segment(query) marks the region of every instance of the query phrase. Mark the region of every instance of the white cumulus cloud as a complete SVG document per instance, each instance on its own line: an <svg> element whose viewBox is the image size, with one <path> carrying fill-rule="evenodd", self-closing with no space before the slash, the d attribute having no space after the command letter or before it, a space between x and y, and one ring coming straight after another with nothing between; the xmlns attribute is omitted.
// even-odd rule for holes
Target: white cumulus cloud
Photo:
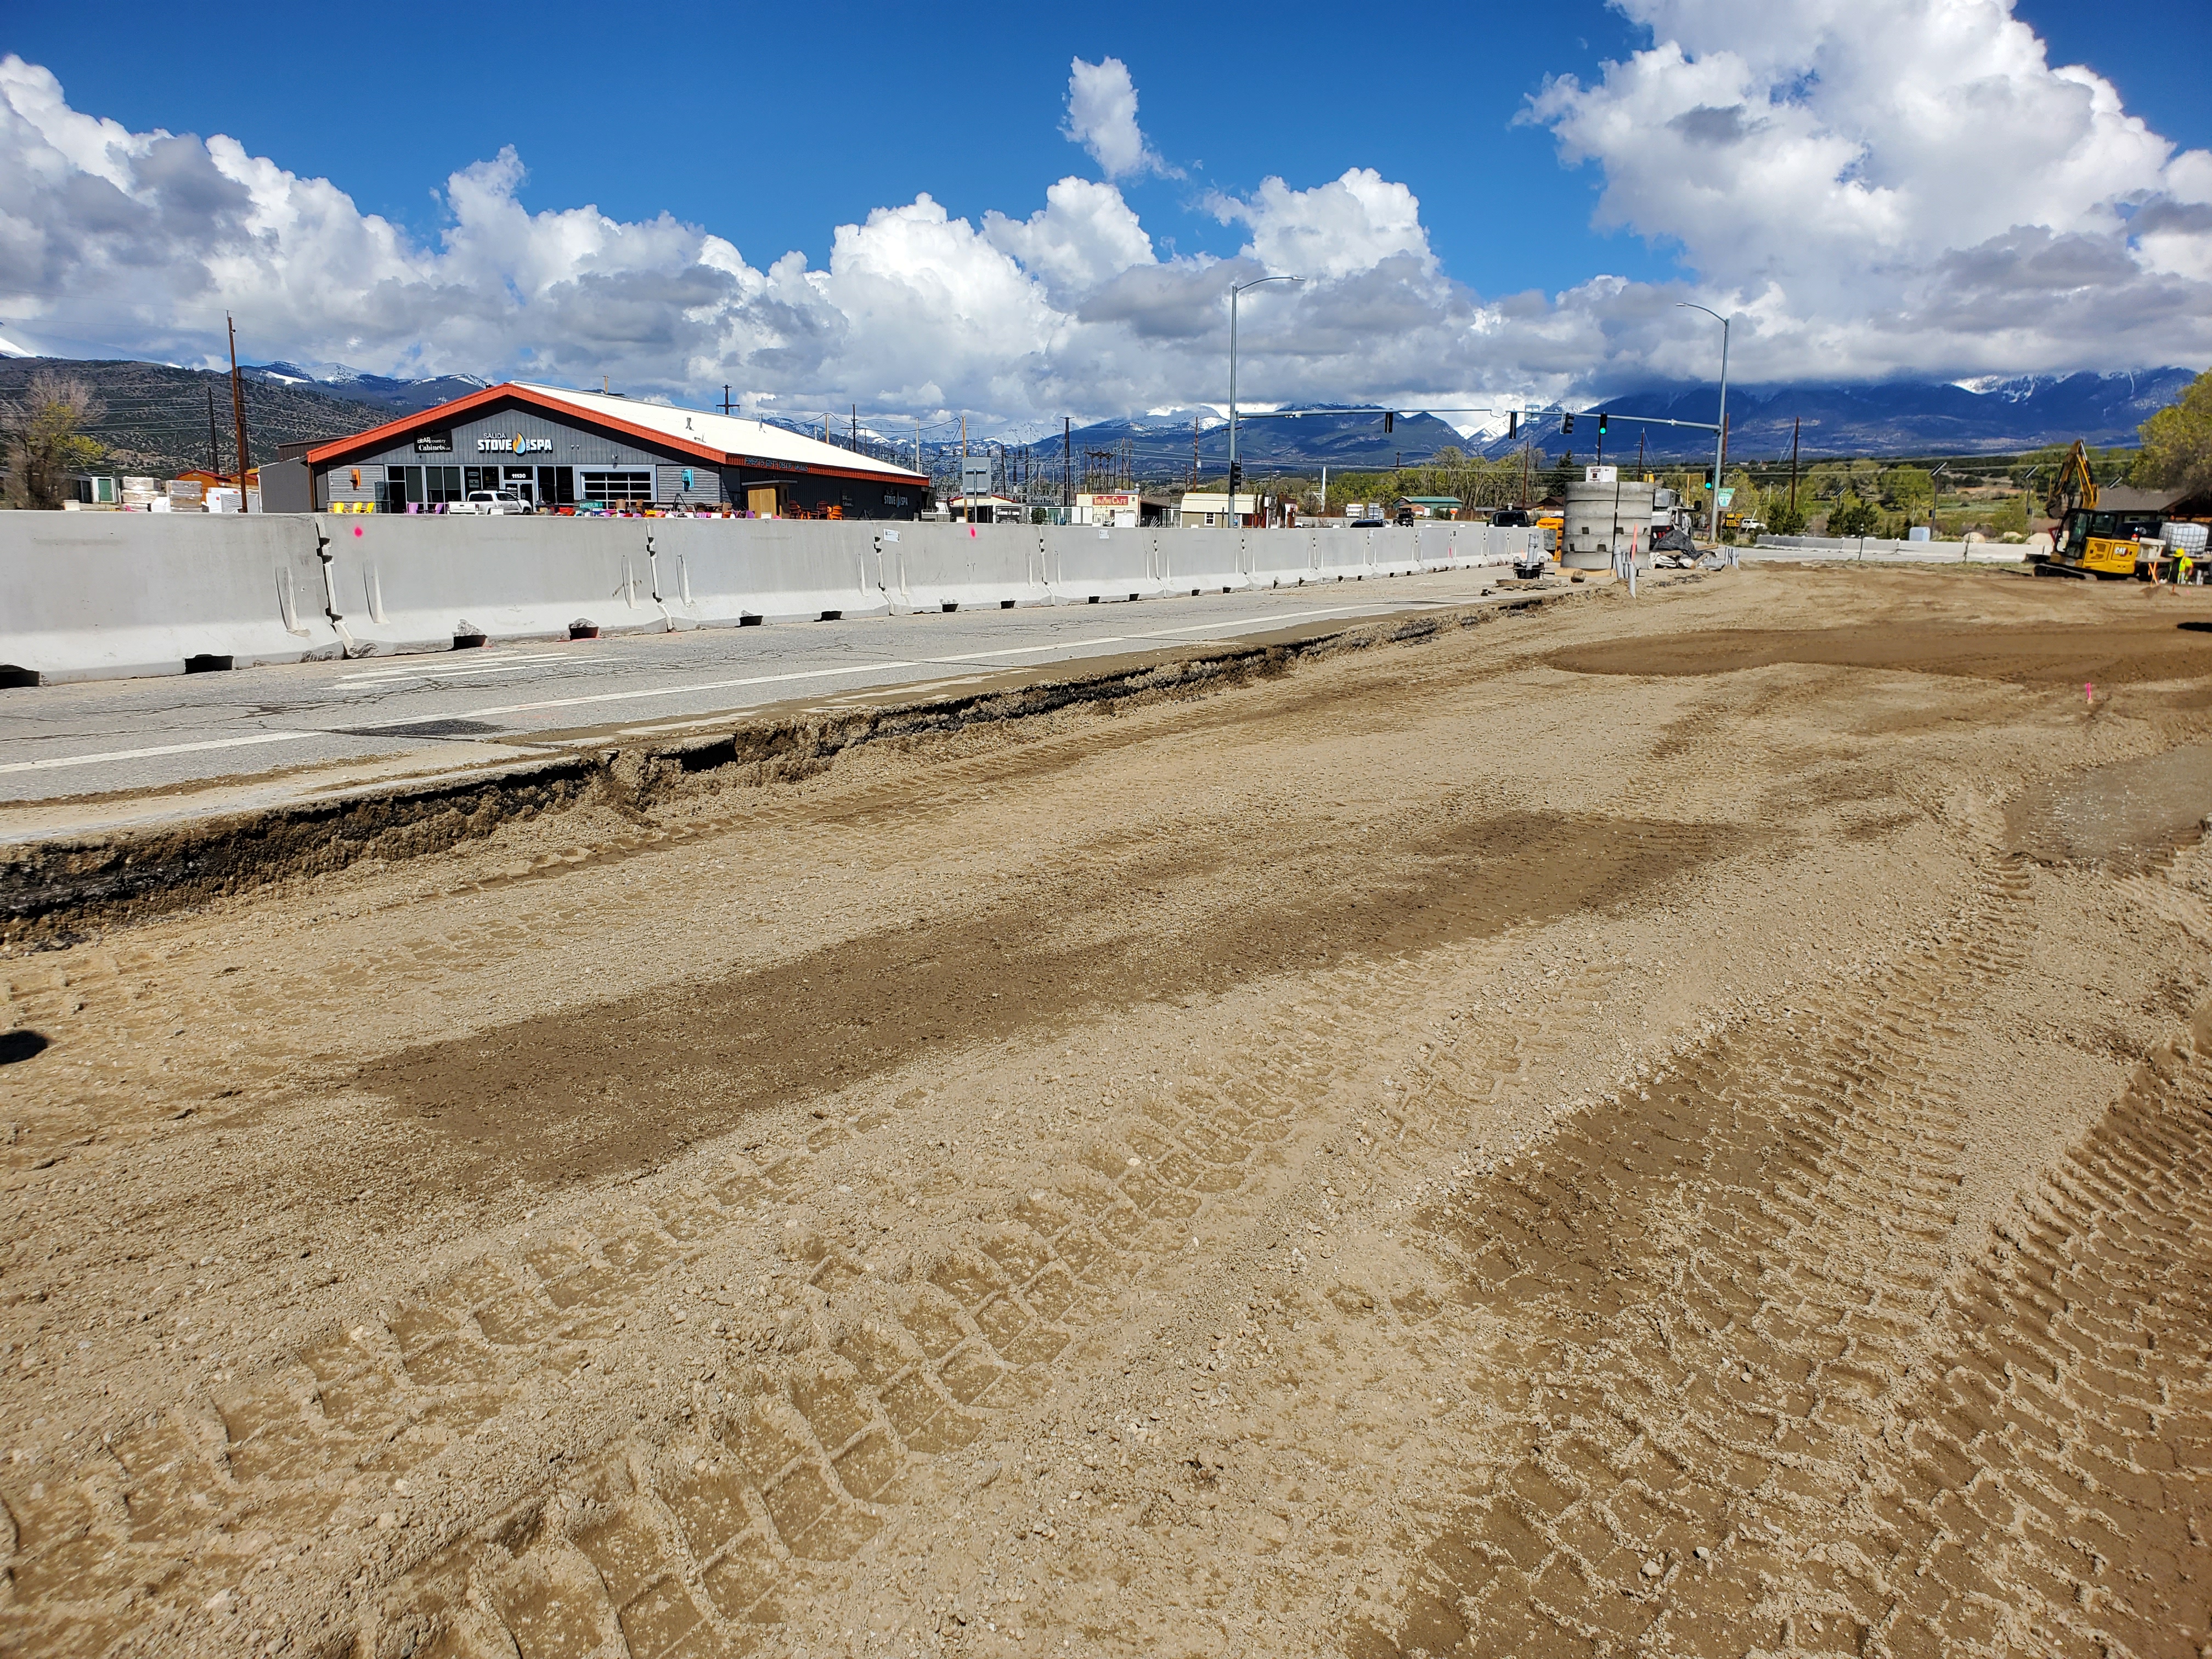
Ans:
<svg viewBox="0 0 2212 1659"><path fill-rule="evenodd" d="M507 149L445 180L439 233L422 240L360 208L336 182L297 174L225 137L134 131L72 107L52 73L13 57L0 58L0 337L14 345L208 362L220 355L223 312L237 313L249 352L392 373L518 375L696 399L729 382L756 408L966 414L989 427L1218 402L1225 395L1227 287L1262 273L1305 277L1252 295L1240 311L1240 388L1255 399L1468 404L1494 392L1550 398L1711 375L1712 326L1675 302L1691 299L1738 315L1732 369L1741 380L1945 377L2212 362L2212 154L2180 150L2127 112L2114 86L2084 69L2050 64L2041 41L1996 0L1624 0L1651 44L1589 80L1556 79L1529 106L1569 160L1600 172L1599 222L1677 251L1682 276L1656 283L1599 273L1561 292L1478 295L1444 270L1413 191L1359 164L1317 183L1268 177L1246 196L1206 195L1195 209L1245 234L1233 258L1166 254L1117 183L1159 166L1137 124L1135 91L1119 60L1073 65L1067 129L1107 176L1060 178L1036 205L955 219L927 193L836 228L824 269L666 216L623 222L587 205L532 211L522 204L523 159Z"/></svg>
<svg viewBox="0 0 2212 1659"><path fill-rule="evenodd" d="M1137 125L1138 96L1125 62L1109 56L1094 65L1079 58L1072 59L1064 135L1086 149L1109 179L1151 173L1181 177L1180 171L1167 165L1153 149Z"/></svg>
<svg viewBox="0 0 2212 1659"><path fill-rule="evenodd" d="M1291 190L1280 177L1267 177L1249 200L1216 198L1212 210L1223 222L1243 221L1253 237L1243 252L1273 271L1337 278L1347 276L1401 255L1411 257L1425 272L1436 264L1419 216L1419 202L1404 185L1383 179L1375 169L1354 167L1336 179L1305 191Z"/></svg>
<svg viewBox="0 0 2212 1659"><path fill-rule="evenodd" d="M1585 85L1571 76L1552 82L1532 108L1557 134L1564 157L1603 169L1598 223L1677 246L1711 303L1747 314L1753 359L1784 374L2120 367L2212 358L2212 295L2203 289L2212 256L2212 156L2177 148L2125 110L2117 88L2087 68L2051 64L2044 42L1998 0L1619 0L1623 11L1653 31L1653 45ZM1660 350L1654 367L1680 367L1678 355Z"/></svg>

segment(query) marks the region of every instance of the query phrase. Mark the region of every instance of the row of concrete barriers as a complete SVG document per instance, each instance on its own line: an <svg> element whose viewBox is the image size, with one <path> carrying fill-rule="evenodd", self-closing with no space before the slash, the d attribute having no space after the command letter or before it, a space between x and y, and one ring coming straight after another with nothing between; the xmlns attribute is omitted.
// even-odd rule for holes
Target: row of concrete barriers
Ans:
<svg viewBox="0 0 2212 1659"><path fill-rule="evenodd" d="M1853 538L1762 537L1758 539L1756 553L1792 553L1810 558L1912 562L2021 562L2030 552L2028 546L1984 540L1954 541Z"/></svg>
<svg viewBox="0 0 2212 1659"><path fill-rule="evenodd" d="M1112 601L1348 580L1533 560L1540 531L1454 524L1362 530L1127 529L915 523L289 515L230 517L17 513L0 514L0 683L19 684L164 674L323 658L447 650L461 644L946 611Z"/></svg>

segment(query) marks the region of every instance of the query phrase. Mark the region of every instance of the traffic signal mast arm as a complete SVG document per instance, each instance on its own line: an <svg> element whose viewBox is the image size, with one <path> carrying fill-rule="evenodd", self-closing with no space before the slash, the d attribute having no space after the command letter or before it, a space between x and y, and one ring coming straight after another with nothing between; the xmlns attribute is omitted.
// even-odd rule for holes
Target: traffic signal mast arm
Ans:
<svg viewBox="0 0 2212 1659"><path fill-rule="evenodd" d="M1266 418L1290 418L1365 414L1398 417L1414 416L1468 413L1516 415L1525 419L1553 416L1571 419L1596 415L1606 420L1682 428L1718 433L1719 423L1643 416L1597 410L1569 410L1557 406L1510 409L1485 406L1408 409L1375 405L1281 410L1263 411L1238 410L1239 423Z"/></svg>

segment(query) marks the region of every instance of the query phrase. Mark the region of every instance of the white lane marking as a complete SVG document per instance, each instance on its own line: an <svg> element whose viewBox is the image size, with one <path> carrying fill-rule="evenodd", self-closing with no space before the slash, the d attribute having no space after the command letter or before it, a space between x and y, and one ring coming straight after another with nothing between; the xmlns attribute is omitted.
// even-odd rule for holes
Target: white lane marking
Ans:
<svg viewBox="0 0 2212 1659"><path fill-rule="evenodd" d="M260 733L219 739L86 755L53 757L0 764L0 774L57 769L76 766L98 764L335 735L328 732L311 731L290 731Z"/></svg>
<svg viewBox="0 0 2212 1659"><path fill-rule="evenodd" d="M1125 642L1133 636L1114 635L1059 641L1046 647L1025 647L917 660L897 660L749 677L733 679L544 700L385 722L385 728L395 732L408 726L462 719L484 719L501 715L648 698L682 696L804 680L876 673L975 659L982 657L1048 650L1073 651L1086 646ZM1316 617L1359 613L1378 608L1370 605L1277 613L1223 623L1216 622L1158 631L1161 635L1193 632L1204 628L1225 632L1239 628Z"/></svg>
<svg viewBox="0 0 2212 1659"><path fill-rule="evenodd" d="M568 663L591 663L606 660L604 657L565 657L557 659L517 660L453 667L394 668L341 678L334 685L348 689L374 687L416 679L451 679L532 672L543 668L550 660Z"/></svg>
<svg viewBox="0 0 2212 1659"><path fill-rule="evenodd" d="M434 663L417 665L388 662L372 668L338 677L339 683L374 678L410 674L483 672L489 667L548 662L596 659L592 657L561 653L516 654L500 653L477 657L473 663L452 664L441 667Z"/></svg>
<svg viewBox="0 0 2212 1659"><path fill-rule="evenodd" d="M929 662L941 664L962 663L997 657L1044 653L1084 645L1121 642L1126 636L1103 636L1093 639L1054 641L1048 644L1023 647L1011 647L971 653L946 655L928 659Z"/></svg>
<svg viewBox="0 0 2212 1659"><path fill-rule="evenodd" d="M895 660L885 662L750 677L735 679L555 699L471 710L459 715L441 714L386 722L391 729L457 719L477 719L520 713L652 697L687 695L785 682L900 670L924 665L914 661Z"/></svg>
<svg viewBox="0 0 2212 1659"><path fill-rule="evenodd" d="M1097 636L1040 647L1021 647L931 659L924 662L900 660L760 676L687 685L611 693L483 708L461 715L430 715L387 723L392 729L460 718L474 719L542 709L702 692L800 680L879 672L995 656L1030 654L1210 629L1224 632L1256 624L1352 613L1373 607L1351 606L1284 613L1157 630L1134 636ZM0 775L108 763L345 734L322 731L285 731L117 751L0 763ZM550 653L535 660L604 660ZM521 666L517 659L505 660Z"/></svg>

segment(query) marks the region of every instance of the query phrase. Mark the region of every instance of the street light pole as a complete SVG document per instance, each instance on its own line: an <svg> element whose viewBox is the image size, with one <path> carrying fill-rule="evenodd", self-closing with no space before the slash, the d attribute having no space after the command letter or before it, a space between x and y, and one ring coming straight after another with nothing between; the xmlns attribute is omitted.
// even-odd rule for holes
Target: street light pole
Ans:
<svg viewBox="0 0 2212 1659"><path fill-rule="evenodd" d="M1269 283L1279 281L1302 282L1300 276L1267 276L1243 284L1232 284L1231 290L1231 316L1230 349L1230 392L1227 495L1225 515L1233 527L1236 524L1237 407L1236 374L1237 301L1243 291Z"/></svg>
<svg viewBox="0 0 2212 1659"><path fill-rule="evenodd" d="M1679 307L1696 309L1712 316L1723 325L1723 341L1721 369L1719 411L1717 420L1716 459L1708 532L1715 544L1719 544L1720 492L1722 482L1726 432L1726 397L1729 347L1731 319L1705 307L1690 302L1677 302Z"/></svg>

